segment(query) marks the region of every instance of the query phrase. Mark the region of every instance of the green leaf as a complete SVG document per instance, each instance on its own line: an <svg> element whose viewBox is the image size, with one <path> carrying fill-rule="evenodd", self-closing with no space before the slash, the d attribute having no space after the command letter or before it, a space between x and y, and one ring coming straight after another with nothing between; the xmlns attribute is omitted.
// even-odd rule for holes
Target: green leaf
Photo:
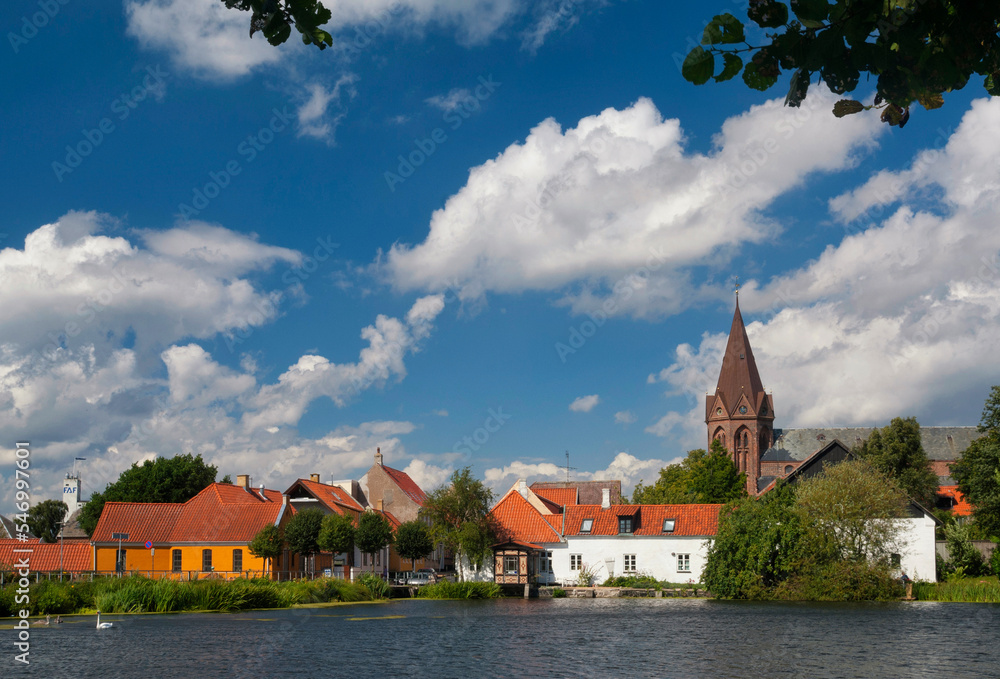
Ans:
<svg viewBox="0 0 1000 679"><path fill-rule="evenodd" d="M788 9L786 5L780 2L773 0L758 0L751 1L748 10L748 17L762 28L776 28L785 25L788 21Z"/></svg>
<svg viewBox="0 0 1000 679"><path fill-rule="evenodd" d="M748 63L743 71L743 79L746 85L752 89L760 91L764 91L768 89L776 83L778 78L776 75L763 75L760 71L760 67L756 62L752 61Z"/></svg>
<svg viewBox="0 0 1000 679"><path fill-rule="evenodd" d="M830 7L827 0L791 0L791 7L793 11L803 25L808 28L820 28L825 25L825 21L828 17Z"/></svg>
<svg viewBox="0 0 1000 679"><path fill-rule="evenodd" d="M691 50L682 64L682 75L684 79L696 85L704 84L712 75L714 71L714 56L709 52L705 51L702 47L698 46Z"/></svg>
<svg viewBox="0 0 1000 679"><path fill-rule="evenodd" d="M795 107L799 107L806 96L810 82L810 74L806 71L800 68L792 76L788 93L784 102L786 106Z"/></svg>
<svg viewBox="0 0 1000 679"><path fill-rule="evenodd" d="M1000 96L1000 73L994 73L987 76L985 83L985 88L988 93L993 96Z"/></svg>
<svg viewBox="0 0 1000 679"><path fill-rule="evenodd" d="M844 99L836 102L833 108L833 113L837 118L841 118L845 116L858 113L866 109L862 103L855 100L848 99Z"/></svg>
<svg viewBox="0 0 1000 679"><path fill-rule="evenodd" d="M932 92L923 92L918 94L917 99L922 106L927 110L931 110L943 106L944 102L943 97L940 93Z"/></svg>
<svg viewBox="0 0 1000 679"><path fill-rule="evenodd" d="M721 73L713 78L717 82L721 82L729 80L739 73L743 66L743 61L738 55L728 52L723 54L724 65Z"/></svg>
<svg viewBox="0 0 1000 679"><path fill-rule="evenodd" d="M745 38L743 23L732 14L726 13L714 17L705 28L703 33L702 44L731 44L744 42Z"/></svg>

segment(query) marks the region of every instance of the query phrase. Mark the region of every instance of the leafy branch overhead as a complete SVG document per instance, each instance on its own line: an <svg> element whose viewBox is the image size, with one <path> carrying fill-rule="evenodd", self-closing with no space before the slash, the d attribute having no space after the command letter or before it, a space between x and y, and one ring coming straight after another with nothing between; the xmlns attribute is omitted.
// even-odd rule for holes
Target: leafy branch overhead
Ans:
<svg viewBox="0 0 1000 679"><path fill-rule="evenodd" d="M849 98L838 101L833 110L837 118L875 108L882 110L882 122L903 127L909 118L909 106L918 101L926 110L943 106L945 93L963 88L974 76L984 76L984 89L991 95L1000 94L1000 3L977 0L794 0L749 0L747 25L730 13L715 16L704 29L701 44L690 51L682 65L682 77L697 85L730 80L742 72L743 82L751 89L764 91L775 85L783 72L792 73L785 104L797 108L806 97L811 83L822 81L837 95L855 91L864 73L875 80L875 94L870 105ZM747 37L748 30L760 38Z"/></svg>
<svg viewBox="0 0 1000 679"><path fill-rule="evenodd" d="M317 0L222 0L227 8L251 12L249 33L251 38L259 31L271 45L277 46L289 39L293 26L301 35L303 43L316 45L321 50L333 44L332 35L320 27L331 20L332 12Z"/></svg>

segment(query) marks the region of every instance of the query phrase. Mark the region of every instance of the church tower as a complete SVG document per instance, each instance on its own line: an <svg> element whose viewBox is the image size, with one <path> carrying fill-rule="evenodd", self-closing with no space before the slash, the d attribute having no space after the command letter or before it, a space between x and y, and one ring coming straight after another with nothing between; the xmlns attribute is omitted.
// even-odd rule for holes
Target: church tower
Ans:
<svg viewBox="0 0 1000 679"><path fill-rule="evenodd" d="M729 453L739 470L747 474L747 490L752 496L757 494L757 480L760 475L760 458L773 442L773 409L772 396L765 394L739 308L737 291L736 307L716 391L706 395L706 419L709 446L713 440L719 440Z"/></svg>

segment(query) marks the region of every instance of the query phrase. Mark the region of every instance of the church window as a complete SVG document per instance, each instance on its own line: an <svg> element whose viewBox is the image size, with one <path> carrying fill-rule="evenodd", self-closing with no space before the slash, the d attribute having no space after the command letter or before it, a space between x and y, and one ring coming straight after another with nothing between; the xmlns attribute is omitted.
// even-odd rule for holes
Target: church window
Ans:
<svg viewBox="0 0 1000 679"><path fill-rule="evenodd" d="M748 410L746 406L744 405L745 406L740 406L739 410L740 414L746 414Z"/></svg>

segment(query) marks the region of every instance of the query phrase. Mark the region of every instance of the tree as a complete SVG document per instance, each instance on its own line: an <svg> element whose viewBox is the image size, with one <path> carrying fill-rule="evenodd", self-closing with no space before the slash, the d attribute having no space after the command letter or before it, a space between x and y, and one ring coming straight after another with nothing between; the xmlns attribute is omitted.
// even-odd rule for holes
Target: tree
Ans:
<svg viewBox="0 0 1000 679"><path fill-rule="evenodd" d="M318 543L321 549L335 554L342 553L347 554L347 563L348 573L351 564L356 535L356 528L354 518L347 514L330 514L323 519L318 539Z"/></svg>
<svg viewBox="0 0 1000 679"><path fill-rule="evenodd" d="M46 500L28 509L26 523L31 533L46 543L54 543L58 538L61 527L61 523L65 517L68 507L65 502L54 500Z"/></svg>
<svg viewBox="0 0 1000 679"><path fill-rule="evenodd" d="M660 477L653 486L645 486L640 482L633 491L633 503L642 504L724 503L746 496L746 476L737 469L726 450L719 441L713 440L708 453L703 449L691 450L680 464L670 465L660 470Z"/></svg>
<svg viewBox="0 0 1000 679"><path fill-rule="evenodd" d="M396 533L395 548L400 557L411 559L411 570L415 570L415 560L426 557L434 550L434 544L430 532L425 524L418 519L400 524Z"/></svg>
<svg viewBox="0 0 1000 679"><path fill-rule="evenodd" d="M805 530L804 537L808 553L816 560L889 563L891 553L900 553L902 546L900 539L901 519L905 517L908 500L905 493L888 477L873 468L863 460L849 460L826 467L820 475L797 483L795 509Z"/></svg>
<svg viewBox="0 0 1000 679"><path fill-rule="evenodd" d="M793 510L795 495L792 487L781 482L761 498L743 498L726 505L720 512L717 536L708 550L707 561L702 580L705 585L716 597L746 599L769 598L775 587L794 573L801 559L802 526L800 517Z"/></svg>
<svg viewBox="0 0 1000 679"><path fill-rule="evenodd" d="M290 36L293 27L300 33L303 43L316 45L320 50L332 45L332 36L319 27L330 21L332 13L317 0L273 0L266 2L259 0L221 0L228 8L251 12L250 27L250 38L259 31L270 44L276 46L285 42Z"/></svg>
<svg viewBox="0 0 1000 679"><path fill-rule="evenodd" d="M434 490L425 501L422 512L430 519L433 536L454 552L458 563L464 556L473 568L480 569L492 553L492 547L501 540L501 530L490 511L494 498L493 492L480 481L472 477L470 468L466 467L453 473L449 484Z"/></svg>
<svg viewBox="0 0 1000 679"><path fill-rule="evenodd" d="M263 527L254 537L248 545L249 552L255 557L264 559L264 573L266 574L269 562L279 556L282 552L284 544L284 539L280 528L272 524Z"/></svg>
<svg viewBox="0 0 1000 679"><path fill-rule="evenodd" d="M968 525L964 526L953 521L945 526L946 541L949 554L949 564L952 569L960 569L963 574L970 577L974 577L987 574L988 570L984 557L972 542Z"/></svg>
<svg viewBox="0 0 1000 679"><path fill-rule="evenodd" d="M300 555L306 559L320 551L318 540L324 516L322 510L311 508L296 513L289 521L284 530L284 538L289 550Z"/></svg>
<svg viewBox="0 0 1000 679"><path fill-rule="evenodd" d="M893 479L905 493L927 507L933 507L936 501L936 492L938 488L938 479L932 470L928 459L921 442L920 426L914 417L904 418L894 418L888 426L874 430L868 438L854 448L853 452L883 474Z"/></svg>
<svg viewBox="0 0 1000 679"><path fill-rule="evenodd" d="M171 458L158 458L146 461L141 465L135 463L121 474L116 482L107 485L104 491L92 495L88 503L80 510L79 525L88 535L92 535L107 501L180 503L188 501L216 480L217 468L204 462L200 454L195 457L189 453Z"/></svg>
<svg viewBox="0 0 1000 679"><path fill-rule="evenodd" d="M682 64L682 77L697 85L730 80L742 71L742 79L749 88L764 91L775 85L783 71L792 73L785 105L800 106L815 75L837 94L852 92L862 81L862 72L874 77L876 94L870 106L849 98L839 101L833 108L838 117L880 107L884 123L904 127L909 117L909 105L918 101L926 110L943 106L943 93L962 88L974 75L985 76L984 88L989 95L1000 94L1000 3L977 0L805 0L750 0L747 14L754 37L747 37L745 23L728 13L715 16L704 29L701 45L692 49ZM716 74L716 56L721 57L721 70ZM866 89L871 80L864 78Z"/></svg>
<svg viewBox="0 0 1000 679"><path fill-rule="evenodd" d="M371 556L372 570L374 574L374 554L393 543L393 535L391 526L386 518L381 513L373 511L367 511L360 516L355 538L359 550Z"/></svg>
<svg viewBox="0 0 1000 679"><path fill-rule="evenodd" d="M1000 386L993 386L987 399L978 429L984 435L971 443L958 460L950 465L951 474L958 484L958 489L973 506L974 521L987 533L996 536L1000 536Z"/></svg>

